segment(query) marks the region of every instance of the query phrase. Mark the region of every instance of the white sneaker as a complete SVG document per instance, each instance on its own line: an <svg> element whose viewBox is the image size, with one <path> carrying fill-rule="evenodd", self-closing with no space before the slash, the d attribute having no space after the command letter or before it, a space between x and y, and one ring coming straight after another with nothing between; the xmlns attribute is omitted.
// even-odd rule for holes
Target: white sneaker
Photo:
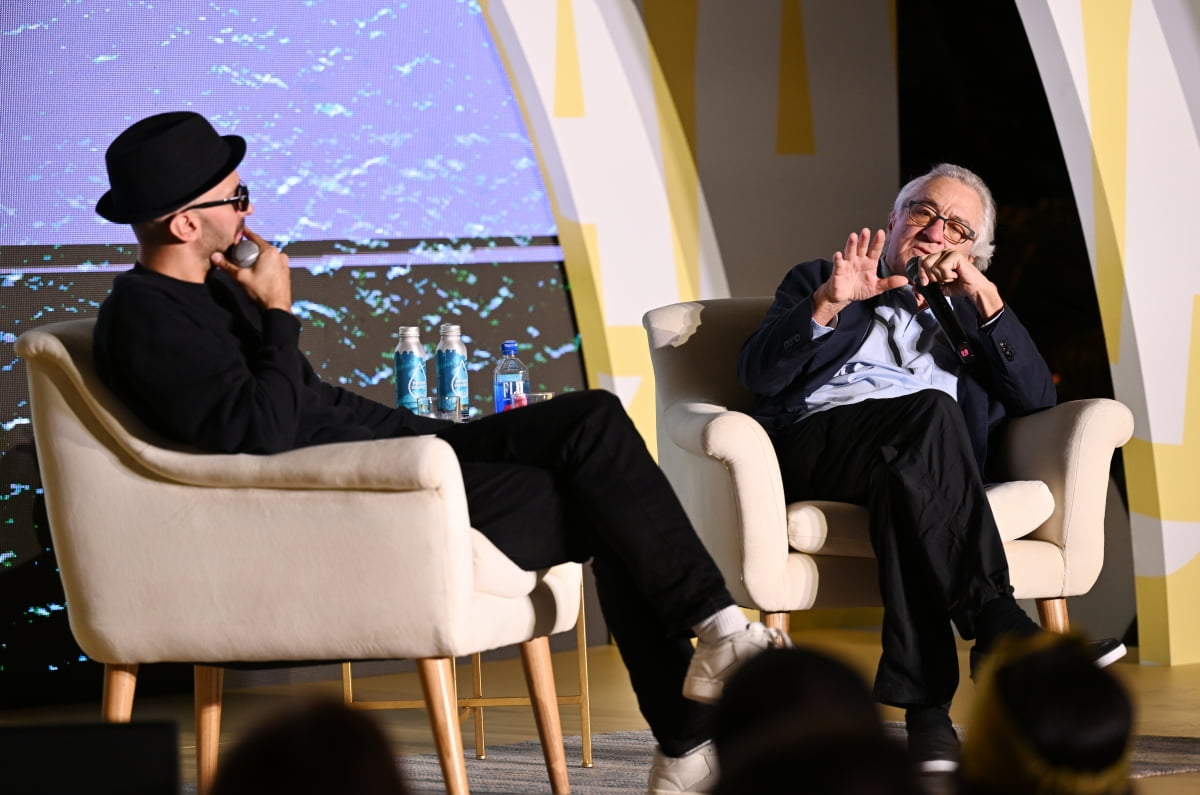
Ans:
<svg viewBox="0 0 1200 795"><path fill-rule="evenodd" d="M770 647L787 648L792 646L790 639L780 630L756 622L750 624L744 631L731 635L716 643L698 643L684 681L683 696L693 700L712 704L719 700L725 682L742 663Z"/></svg>
<svg viewBox="0 0 1200 795"><path fill-rule="evenodd" d="M677 795L681 793L710 793L715 787L718 780L717 756L715 747L710 740L679 758L664 756L660 748L656 747L650 774L648 791L649 795Z"/></svg>

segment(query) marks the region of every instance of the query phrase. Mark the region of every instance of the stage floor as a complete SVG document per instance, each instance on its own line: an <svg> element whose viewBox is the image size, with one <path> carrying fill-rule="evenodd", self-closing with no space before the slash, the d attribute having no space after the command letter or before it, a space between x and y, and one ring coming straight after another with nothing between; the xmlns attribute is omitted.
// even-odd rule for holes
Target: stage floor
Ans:
<svg viewBox="0 0 1200 795"><path fill-rule="evenodd" d="M1136 648L1112 668L1136 698L1138 734L1200 737L1200 665L1168 667L1138 664ZM645 729L617 650L609 645L589 648L593 733ZM323 694L340 698L340 681L226 689L221 738L223 749L234 742L246 726L282 703L299 695ZM820 648L841 658L867 677L871 676L880 650L878 632L866 630L806 630L793 633L794 642ZM141 698L135 701L135 720L176 720L180 731L182 772L185 781L195 780L195 737L190 696ZM434 750L423 709L372 711L402 754L428 753ZM528 707L497 707L485 711L486 740L488 747L536 739L536 730ZM355 678L356 699L420 698L420 686L415 672ZM94 720L100 711L97 702L48 708L0 711L0 724L67 722ZM484 691L487 696L524 695L524 686L518 658L485 663ZM1200 792L1200 773L1138 778L1135 789L1141 795L1180 795ZM950 710L957 725L966 724L974 689L966 675L967 643L959 647L964 680ZM575 652L569 651L553 655L560 695L577 693ZM575 706L562 707L563 732L568 735L580 733L579 711ZM459 690L466 695L470 686L469 669L464 661L459 668ZM469 754L474 750L474 726L468 721L464 726L464 743ZM883 707L885 720L903 720L900 710ZM568 758L569 765L579 765L579 758Z"/></svg>

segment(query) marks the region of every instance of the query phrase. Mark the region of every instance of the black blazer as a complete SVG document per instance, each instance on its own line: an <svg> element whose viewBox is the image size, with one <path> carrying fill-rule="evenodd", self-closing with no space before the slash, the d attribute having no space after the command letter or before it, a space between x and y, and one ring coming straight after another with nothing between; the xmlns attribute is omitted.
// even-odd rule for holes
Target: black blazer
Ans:
<svg viewBox="0 0 1200 795"><path fill-rule="evenodd" d="M832 262L824 259L801 263L790 270L776 291L775 299L760 327L744 343L738 361L738 379L756 395L754 415L770 433L794 421L805 409L809 395L828 381L858 349L870 328L877 299L853 303L841 311L835 331L815 341L812 336L813 293L832 275ZM989 442L1002 428L1006 419L1053 407L1056 399L1052 376L1040 352L1010 306L987 329L979 330L980 320L971 301L956 296L951 302L977 357L959 373L957 397L981 472L987 474Z"/></svg>

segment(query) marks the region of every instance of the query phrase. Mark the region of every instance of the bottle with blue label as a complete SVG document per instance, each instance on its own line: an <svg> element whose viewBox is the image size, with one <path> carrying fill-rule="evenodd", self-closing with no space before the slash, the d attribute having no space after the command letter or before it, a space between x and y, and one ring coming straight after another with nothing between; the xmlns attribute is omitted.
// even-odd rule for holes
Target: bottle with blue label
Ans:
<svg viewBox="0 0 1200 795"><path fill-rule="evenodd" d="M420 411L422 399L428 397L425 348L419 340L420 328L413 326L402 326L399 330L399 341L394 352L396 405L416 413Z"/></svg>
<svg viewBox="0 0 1200 795"><path fill-rule="evenodd" d="M455 408L453 399L447 396L457 396L459 400L458 408L461 416L455 419L464 420L469 416L469 396L466 348L461 338L461 327L456 324L442 324L440 331L440 338L435 355L438 384L438 412L450 412Z"/></svg>
<svg viewBox="0 0 1200 795"><path fill-rule="evenodd" d="M499 413L525 404L525 397L530 391L528 369L517 357L518 346L515 341L509 340L502 343L501 351L502 355L494 370L494 392L495 412Z"/></svg>

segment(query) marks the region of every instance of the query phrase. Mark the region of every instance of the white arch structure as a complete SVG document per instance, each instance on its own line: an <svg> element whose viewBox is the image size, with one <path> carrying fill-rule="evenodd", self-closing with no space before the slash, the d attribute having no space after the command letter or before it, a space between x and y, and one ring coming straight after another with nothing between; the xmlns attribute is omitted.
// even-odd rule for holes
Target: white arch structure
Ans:
<svg viewBox="0 0 1200 795"><path fill-rule="evenodd" d="M1087 240L1117 396L1134 410L1137 430L1124 452L1130 502L1141 660L1174 664L1200 662L1200 631L1194 606L1200 602L1200 261L1192 236L1200 223L1200 5L1199 0L1016 0L1051 104ZM589 382L619 394L648 439L653 439L653 398L640 316L645 309L668 302L729 294L724 269L683 126L633 0L480 0L523 111L550 192L581 332ZM754 5L755 12L800 25L801 9L829 17L828 6L796 3ZM680 25L697 25L699 3L673 4ZM805 124L797 126L786 149L809 147ZM884 1L873 13L894 24L894 6ZM807 65L816 87L821 58ZM795 119L819 126L827 120L799 115Z"/></svg>

